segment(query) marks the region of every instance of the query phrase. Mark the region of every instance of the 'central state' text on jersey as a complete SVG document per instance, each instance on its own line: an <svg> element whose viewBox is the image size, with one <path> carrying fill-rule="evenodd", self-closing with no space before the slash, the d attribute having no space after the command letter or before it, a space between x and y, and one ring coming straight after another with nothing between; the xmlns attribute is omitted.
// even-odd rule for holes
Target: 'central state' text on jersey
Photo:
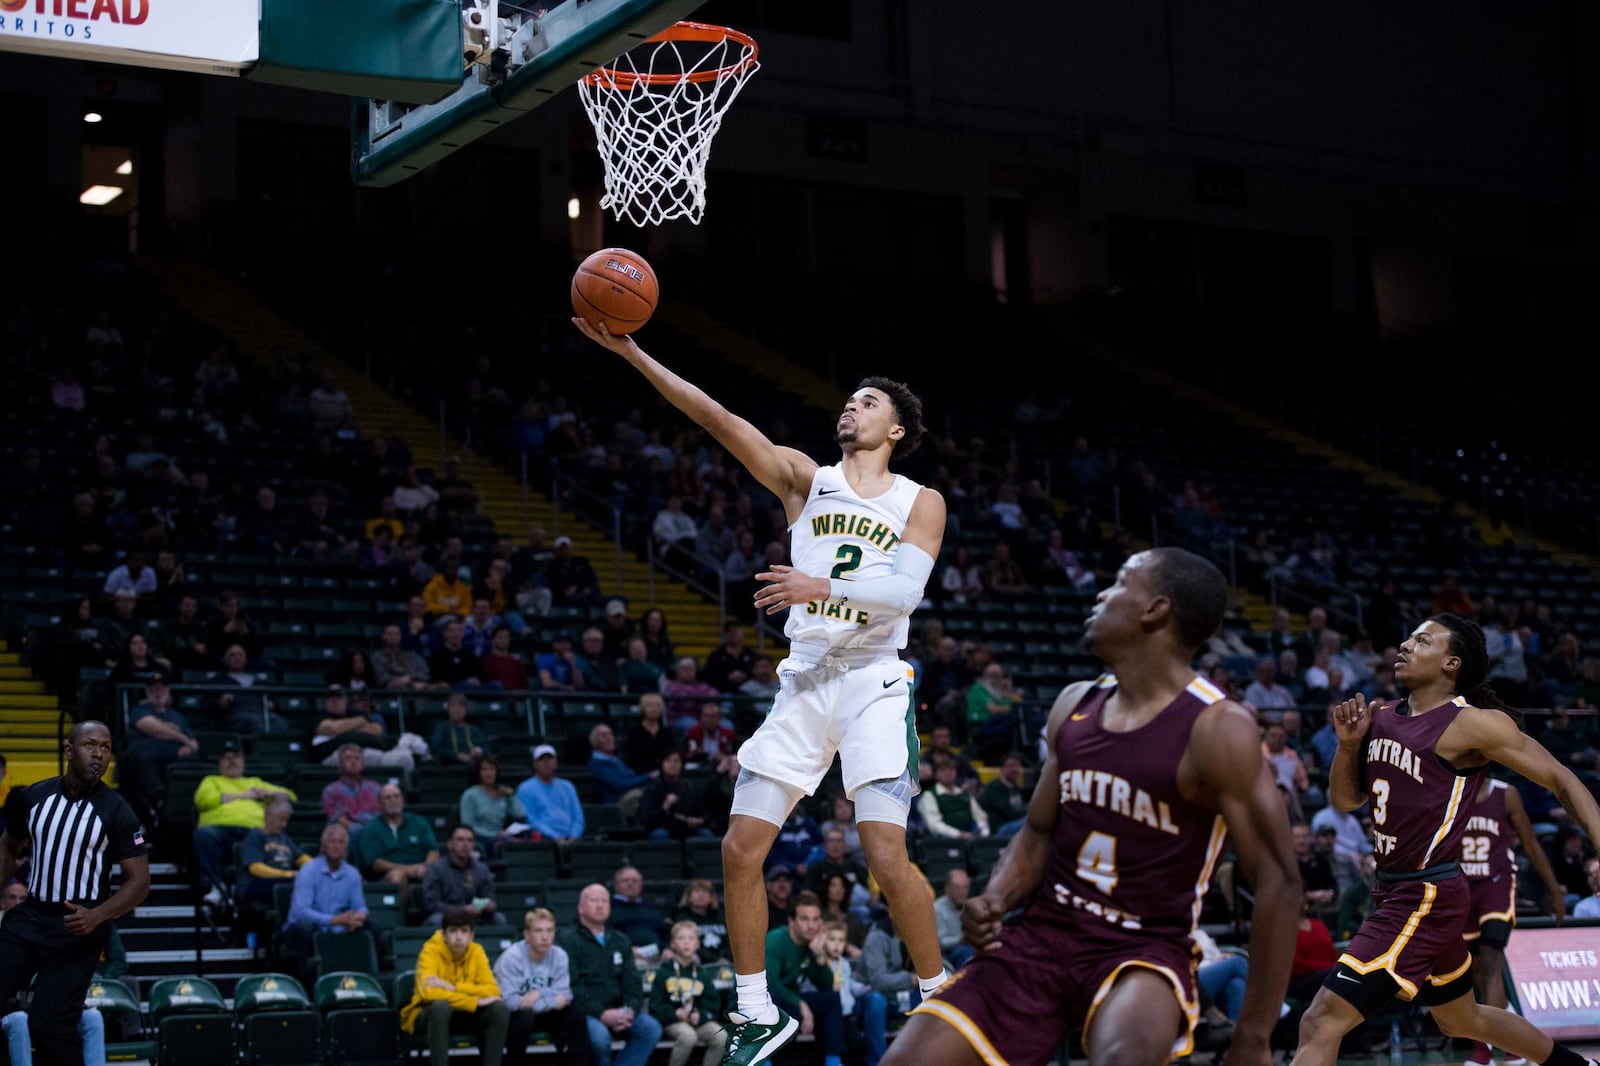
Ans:
<svg viewBox="0 0 1600 1066"><path fill-rule="evenodd" d="M1504 781L1492 780L1487 783L1489 791L1472 809L1461 838L1460 860L1463 874L1471 880L1496 880L1516 873L1515 851L1516 837L1506 809L1506 792L1509 786Z"/></svg>
<svg viewBox="0 0 1600 1066"><path fill-rule="evenodd" d="M1198 677L1170 704L1144 726L1127 732L1110 732L1101 726L1102 710L1117 686L1114 676L1103 675L1060 725L1055 740L1061 802L1054 840L1035 906L1057 906L1096 915L1120 929L1186 935L1197 925L1204 895L1227 836L1222 816L1192 803L1179 790L1178 769L1196 719L1205 708L1226 697L1212 683Z"/></svg>
<svg viewBox="0 0 1600 1066"><path fill-rule="evenodd" d="M1438 741L1466 703L1459 697L1423 714L1401 714L1399 701L1380 702L1372 711L1372 725L1365 742L1364 780L1374 826L1373 836L1375 863L1380 872L1397 874L1410 873L1460 859L1461 838L1475 802L1483 769L1458 774L1435 754Z"/></svg>
<svg viewBox="0 0 1600 1066"><path fill-rule="evenodd" d="M793 567L803 573L849 581L887 577L893 572L895 555L911 511L922 486L898 474L889 490L868 500L857 495L850 486L839 463L817 469L808 498L797 521L791 527L791 557ZM906 646L910 623L907 615L880 617L875 612L844 601L817 601L790 608L784 633L791 643L823 644L835 648L878 648L895 653Z"/></svg>

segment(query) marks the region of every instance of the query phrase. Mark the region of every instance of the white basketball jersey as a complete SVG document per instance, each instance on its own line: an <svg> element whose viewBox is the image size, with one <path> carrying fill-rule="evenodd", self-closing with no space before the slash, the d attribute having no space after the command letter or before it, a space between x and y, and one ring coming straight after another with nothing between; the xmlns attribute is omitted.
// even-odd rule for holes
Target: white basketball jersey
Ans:
<svg viewBox="0 0 1600 1066"><path fill-rule="evenodd" d="M791 565L805 574L849 581L889 576L912 507L922 486L898 474L890 488L879 496L864 500L849 486L840 464L818 468L801 515L791 528ZM790 608L784 635L793 643L823 644L836 649L880 649L892 655L907 645L910 615L882 615L827 600Z"/></svg>

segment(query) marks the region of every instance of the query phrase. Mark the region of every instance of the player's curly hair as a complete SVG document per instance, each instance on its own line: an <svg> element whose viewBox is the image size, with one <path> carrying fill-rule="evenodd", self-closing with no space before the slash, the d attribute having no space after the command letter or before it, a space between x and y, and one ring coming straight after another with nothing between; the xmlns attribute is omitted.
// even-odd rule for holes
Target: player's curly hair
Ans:
<svg viewBox="0 0 1600 1066"><path fill-rule="evenodd" d="M1510 716L1521 727L1523 720L1522 710L1507 705L1487 682L1489 663L1486 641L1482 629L1475 621L1449 613L1432 615L1428 620L1439 624L1450 632L1449 652L1462 661L1455 680L1456 693L1474 706L1500 710Z"/></svg>
<svg viewBox="0 0 1600 1066"><path fill-rule="evenodd" d="M923 410L921 401L906 384L879 376L870 376L862 379L856 389L873 388L888 396L895 409L897 423L904 428L904 436L893 446L892 455L898 459L903 459L916 451L927 431L923 421Z"/></svg>

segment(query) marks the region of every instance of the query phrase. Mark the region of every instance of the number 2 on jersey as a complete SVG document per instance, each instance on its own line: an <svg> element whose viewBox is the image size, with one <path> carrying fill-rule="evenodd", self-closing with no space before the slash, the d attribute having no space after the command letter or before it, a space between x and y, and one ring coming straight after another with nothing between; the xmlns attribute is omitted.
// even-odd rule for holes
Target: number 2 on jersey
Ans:
<svg viewBox="0 0 1600 1066"><path fill-rule="evenodd" d="M830 578L841 578L846 574L860 566L863 553L860 545L850 544L843 544L837 550L835 558L839 560L830 572Z"/></svg>
<svg viewBox="0 0 1600 1066"><path fill-rule="evenodd" d="M1103 893L1109 896L1118 882L1116 867L1116 837L1102 832L1091 832L1085 840L1078 853L1077 874L1082 880L1094 885Z"/></svg>

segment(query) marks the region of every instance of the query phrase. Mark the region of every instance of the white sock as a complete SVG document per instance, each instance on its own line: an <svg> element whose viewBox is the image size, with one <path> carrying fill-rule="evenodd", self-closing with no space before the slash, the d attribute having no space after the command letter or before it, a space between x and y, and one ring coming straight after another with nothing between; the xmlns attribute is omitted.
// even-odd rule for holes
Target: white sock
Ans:
<svg viewBox="0 0 1600 1066"><path fill-rule="evenodd" d="M942 970L937 976L930 978L918 978L921 996L925 999L940 988L948 978L948 971Z"/></svg>
<svg viewBox="0 0 1600 1066"><path fill-rule="evenodd" d="M760 1024L769 1025L777 1021L778 1009L770 998L766 970L751 974L736 974L737 1012Z"/></svg>

